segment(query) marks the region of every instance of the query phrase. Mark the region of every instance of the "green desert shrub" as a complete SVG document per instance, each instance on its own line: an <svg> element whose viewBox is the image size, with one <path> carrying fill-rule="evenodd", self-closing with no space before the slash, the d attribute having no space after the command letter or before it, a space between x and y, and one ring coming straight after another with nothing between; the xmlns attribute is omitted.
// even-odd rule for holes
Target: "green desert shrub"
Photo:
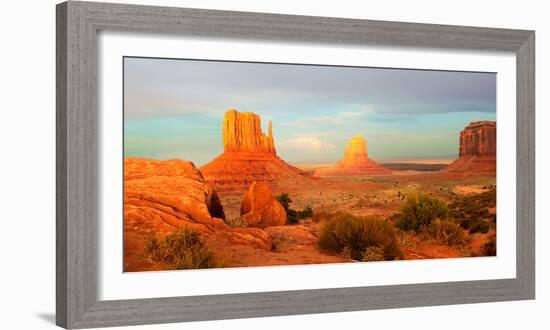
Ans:
<svg viewBox="0 0 550 330"><path fill-rule="evenodd" d="M171 265L176 269L190 269L213 268L218 266L214 253L204 245L200 232L186 228L184 229L179 229L167 235L163 238L152 237L147 240L145 246L145 255L153 261L160 262Z"/></svg>
<svg viewBox="0 0 550 330"><path fill-rule="evenodd" d="M413 230L418 233L426 226L430 225L433 220L438 219L445 219L449 214L449 210L446 203L431 195L426 193L416 193L408 196L406 200L401 207L401 215L398 221L398 226L404 230Z"/></svg>
<svg viewBox="0 0 550 330"><path fill-rule="evenodd" d="M381 261L385 260L384 251L382 248L375 246L370 246L372 247L368 247L366 251L363 255L362 261L368 262L371 261Z"/></svg>
<svg viewBox="0 0 550 330"><path fill-rule="evenodd" d="M491 225L487 221L481 220L475 220L470 223L469 229L469 233L472 234L477 233L481 233L485 234L486 233L491 229Z"/></svg>
<svg viewBox="0 0 550 330"><path fill-rule="evenodd" d="M312 218L314 213L312 208L308 205L303 209L304 210L298 211L298 217L301 219Z"/></svg>
<svg viewBox="0 0 550 330"><path fill-rule="evenodd" d="M393 226L389 223L374 217L359 217L344 213L339 214L323 220L320 233L319 244L322 249L335 253L348 256L352 259L357 260L392 260L404 258L399 247Z"/></svg>
<svg viewBox="0 0 550 330"><path fill-rule="evenodd" d="M426 233L433 238L438 242L450 246L461 246L465 244L465 235L463 230L457 222L450 220L446 220L436 219L427 226L425 228Z"/></svg>
<svg viewBox="0 0 550 330"><path fill-rule="evenodd" d="M292 203L292 199L290 197L288 193L282 193L278 195L277 194L276 198L281 204L284 208L286 212L287 216L287 224L294 224L298 223L300 219L304 219L309 218L313 216L313 210L309 205L304 209L300 211L295 210L290 207L290 203Z"/></svg>
<svg viewBox="0 0 550 330"><path fill-rule="evenodd" d="M278 195L277 194L276 198L286 210L290 208L290 203L292 203L292 199L290 197L288 193L282 193Z"/></svg>
<svg viewBox="0 0 550 330"><path fill-rule="evenodd" d="M486 232L491 228L491 224L496 224L496 214L490 212L489 209L496 206L496 187L492 186L489 186L490 190L479 194L468 196L457 196L449 206L451 217L458 220L462 227L469 230L471 234L478 232Z"/></svg>

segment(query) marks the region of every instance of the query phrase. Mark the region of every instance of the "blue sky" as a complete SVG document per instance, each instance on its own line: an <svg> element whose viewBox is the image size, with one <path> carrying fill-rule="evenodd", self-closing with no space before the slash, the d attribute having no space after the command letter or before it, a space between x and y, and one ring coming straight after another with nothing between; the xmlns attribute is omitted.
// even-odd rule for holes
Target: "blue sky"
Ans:
<svg viewBox="0 0 550 330"><path fill-rule="evenodd" d="M231 108L260 114L265 133L268 120L272 120L277 153L286 161L296 164L332 163L342 158L346 143L352 136L360 134L367 138L369 157L378 160L436 158L452 158L457 156L459 133L471 120L496 120L496 73L484 73L299 65L206 61L142 58L124 58L124 134L125 156L164 159L180 158L193 161L199 166L205 164L222 152L221 123L225 111Z"/></svg>

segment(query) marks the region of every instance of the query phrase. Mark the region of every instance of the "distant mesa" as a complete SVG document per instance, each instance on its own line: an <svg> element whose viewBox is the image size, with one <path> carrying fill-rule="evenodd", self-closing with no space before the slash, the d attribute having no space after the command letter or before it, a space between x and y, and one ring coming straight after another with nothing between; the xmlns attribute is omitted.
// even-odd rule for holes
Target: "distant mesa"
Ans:
<svg viewBox="0 0 550 330"><path fill-rule="evenodd" d="M391 171L378 164L369 158L368 159L367 142L360 134L351 138L345 150L344 158L332 167L318 169L314 172L314 176L343 176L366 175L378 175L391 174Z"/></svg>
<svg viewBox="0 0 550 330"><path fill-rule="evenodd" d="M262 132L260 116L252 112L239 112L233 108L225 112L222 124L222 132L224 152L209 163L199 168L207 182L219 189L227 189L247 187L256 181L262 181L271 185L284 184L295 184L313 182L313 178L301 170L288 164L277 156L273 134L273 130L271 120L268 125L268 136Z"/></svg>
<svg viewBox="0 0 550 330"><path fill-rule="evenodd" d="M496 172L496 121L475 121L466 126L460 134L459 158L454 161L442 170L450 172L462 172L467 174L486 173L490 174Z"/></svg>

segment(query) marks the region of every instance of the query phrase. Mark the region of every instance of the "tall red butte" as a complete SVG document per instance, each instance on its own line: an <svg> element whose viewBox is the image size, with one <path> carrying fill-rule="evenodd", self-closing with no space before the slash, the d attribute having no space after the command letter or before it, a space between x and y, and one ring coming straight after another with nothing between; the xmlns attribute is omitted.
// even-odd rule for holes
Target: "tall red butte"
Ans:
<svg viewBox="0 0 550 330"><path fill-rule="evenodd" d="M366 175L378 175L391 174L391 171L383 167L369 158L368 159L367 146L367 141L362 136L358 135L351 138L345 150L343 159L338 162L334 167L322 168L315 171L314 176L343 176Z"/></svg>
<svg viewBox="0 0 550 330"><path fill-rule="evenodd" d="M278 157L276 152L271 120L268 125L268 135L262 133L260 116L252 112L241 112L231 109L225 112L222 124L222 131L224 152L209 163L199 168L207 182L213 185L218 189L226 189L247 187L255 181L263 181L273 186L305 183L314 181L309 175L297 168L288 164Z"/></svg>
<svg viewBox="0 0 550 330"><path fill-rule="evenodd" d="M459 158L447 166L443 171L454 172L459 172L467 174L492 174L496 173L496 121L475 121L466 126L460 134Z"/></svg>

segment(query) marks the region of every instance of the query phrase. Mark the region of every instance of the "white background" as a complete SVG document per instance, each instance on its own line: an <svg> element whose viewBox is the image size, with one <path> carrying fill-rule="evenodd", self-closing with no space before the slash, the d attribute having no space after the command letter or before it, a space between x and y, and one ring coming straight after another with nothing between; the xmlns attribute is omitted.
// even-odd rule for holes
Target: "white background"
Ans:
<svg viewBox="0 0 550 330"><path fill-rule="evenodd" d="M0 132L2 151L0 191L2 234L0 240L1 271L0 284L2 314L0 327L7 329L53 329L55 305L55 35L55 1L28 0L5 3L1 10L0 28L2 39L0 82L2 118ZM542 206L550 197L544 189L550 175L542 170L550 167L549 156L545 153L543 141L550 141L550 133L545 128L550 118L547 110L550 106L549 88L550 25L544 1L419 1L326 1L248 1L242 0L222 1L134 1L129 2L137 3L309 15L363 18L387 20L532 29L537 30L537 205ZM307 328L322 329L346 328L423 329L545 329L549 328L550 291L548 280L550 265L548 254L550 247L548 219L550 215L547 208L539 207L537 211L537 301L496 303L298 316L167 325L143 326L148 329L255 329Z"/></svg>

